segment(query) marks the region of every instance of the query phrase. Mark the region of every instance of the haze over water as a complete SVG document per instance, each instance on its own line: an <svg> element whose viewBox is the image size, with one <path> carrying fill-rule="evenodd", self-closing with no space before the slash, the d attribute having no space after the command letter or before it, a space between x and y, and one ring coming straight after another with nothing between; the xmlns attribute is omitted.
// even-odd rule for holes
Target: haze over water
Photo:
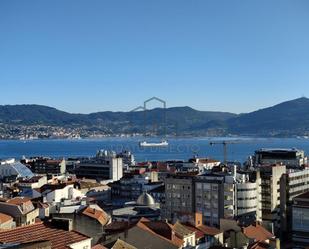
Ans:
<svg viewBox="0 0 309 249"><path fill-rule="evenodd" d="M169 139L169 146L166 148L139 148L138 143L143 138L105 138L103 139L60 140L30 140L26 141L12 140L4 140L0 141L0 159L13 158L19 159L23 156L47 156L59 158L60 157L94 156L97 150L102 149L119 151L124 150L129 150L134 154L136 161L157 160L174 160L172 159L186 160L196 154L202 157L208 157L220 160L223 160L223 145L209 145L209 141L220 141L228 139L235 140L230 138L173 138ZM244 162L248 156L253 154L255 150L262 148L294 148L303 149L307 154L309 151L309 139L285 138L237 138L237 143L228 145L228 160Z"/></svg>

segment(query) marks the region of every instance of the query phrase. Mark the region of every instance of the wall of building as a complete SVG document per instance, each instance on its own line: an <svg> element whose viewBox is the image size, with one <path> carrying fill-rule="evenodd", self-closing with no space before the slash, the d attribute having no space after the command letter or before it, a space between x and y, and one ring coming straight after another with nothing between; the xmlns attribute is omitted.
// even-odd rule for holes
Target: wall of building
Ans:
<svg viewBox="0 0 309 249"><path fill-rule="evenodd" d="M253 212L256 212L257 208L257 183L246 182L244 183L237 183L236 186L236 201L237 199L236 206L236 216L238 216Z"/></svg>
<svg viewBox="0 0 309 249"><path fill-rule="evenodd" d="M169 177L165 179L165 191L166 193L165 202L162 209L162 216L172 221L175 215L175 212L192 213L194 212L194 192L193 179L189 177L190 178L182 177L179 178L175 177Z"/></svg>
<svg viewBox="0 0 309 249"><path fill-rule="evenodd" d="M300 170L288 172L288 173L283 175L280 182L280 208L281 224L281 228L282 236L285 236L285 234L289 234L291 230L289 225L292 221L292 214L291 207L293 198L302 193L309 191L309 169L303 169L305 170Z"/></svg>
<svg viewBox="0 0 309 249"><path fill-rule="evenodd" d="M202 176L196 178L195 187L195 211L203 214L203 223L212 226L219 226L220 218L224 218L224 177L210 176Z"/></svg>
<svg viewBox="0 0 309 249"><path fill-rule="evenodd" d="M12 218L11 220L9 220L5 222L1 222L0 225L0 229L11 229L16 227L16 224L13 220Z"/></svg>
<svg viewBox="0 0 309 249"><path fill-rule="evenodd" d="M75 199L78 197L83 197L83 194L78 190L73 187L73 185L69 185L61 189L57 189L51 192L46 195L46 202L51 202L51 203L55 202L57 203L61 202L62 199Z"/></svg>
<svg viewBox="0 0 309 249"><path fill-rule="evenodd" d="M299 246L299 248L307 248L309 245L309 201L307 200L302 200L298 201L298 199L295 199L292 208L292 222L291 227L292 225L292 238L294 246Z"/></svg>
<svg viewBox="0 0 309 249"><path fill-rule="evenodd" d="M286 173L286 167L283 165L279 165L275 166L268 166L260 167L257 172L258 199L257 220L263 222L263 224L267 229L276 234L277 234L280 229L280 220L281 222L280 213L280 182L282 175Z"/></svg>
<svg viewBox="0 0 309 249"><path fill-rule="evenodd" d="M73 244L71 244L68 246L72 249L91 249L91 239L87 239Z"/></svg>
<svg viewBox="0 0 309 249"><path fill-rule="evenodd" d="M53 217L66 218L72 219L73 223L73 229L92 238L91 244L92 246L98 243L98 241L102 236L104 229L103 225L96 220L97 219L90 218L82 214L72 213L70 214L54 214L52 215Z"/></svg>

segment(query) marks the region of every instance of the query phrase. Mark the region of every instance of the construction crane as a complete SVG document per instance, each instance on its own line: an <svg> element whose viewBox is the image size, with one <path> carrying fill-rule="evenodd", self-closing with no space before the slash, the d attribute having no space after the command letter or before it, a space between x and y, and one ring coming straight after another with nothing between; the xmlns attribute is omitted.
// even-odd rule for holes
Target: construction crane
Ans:
<svg viewBox="0 0 309 249"><path fill-rule="evenodd" d="M224 163L226 166L227 162L227 145L229 144L233 144L238 143L238 140L234 140L232 141L211 141L210 144L211 146L216 145L223 145L223 149Z"/></svg>

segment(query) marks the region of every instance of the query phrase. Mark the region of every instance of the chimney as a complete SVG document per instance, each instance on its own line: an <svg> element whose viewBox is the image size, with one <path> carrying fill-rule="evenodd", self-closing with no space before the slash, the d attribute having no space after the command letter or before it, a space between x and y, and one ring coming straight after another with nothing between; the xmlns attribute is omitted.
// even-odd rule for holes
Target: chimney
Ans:
<svg viewBox="0 0 309 249"><path fill-rule="evenodd" d="M195 227L199 226L203 224L203 218L202 213L200 213L196 212L195 214L194 212L194 224L193 224Z"/></svg>

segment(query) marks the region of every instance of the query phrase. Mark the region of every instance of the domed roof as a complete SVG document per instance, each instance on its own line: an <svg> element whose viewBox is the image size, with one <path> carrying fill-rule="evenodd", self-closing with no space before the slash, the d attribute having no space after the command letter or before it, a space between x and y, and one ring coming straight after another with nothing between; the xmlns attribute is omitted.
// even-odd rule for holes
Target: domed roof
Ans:
<svg viewBox="0 0 309 249"><path fill-rule="evenodd" d="M149 194L145 192L141 194L138 198L136 203L139 205L144 206L151 206L155 204L155 202L152 196Z"/></svg>

